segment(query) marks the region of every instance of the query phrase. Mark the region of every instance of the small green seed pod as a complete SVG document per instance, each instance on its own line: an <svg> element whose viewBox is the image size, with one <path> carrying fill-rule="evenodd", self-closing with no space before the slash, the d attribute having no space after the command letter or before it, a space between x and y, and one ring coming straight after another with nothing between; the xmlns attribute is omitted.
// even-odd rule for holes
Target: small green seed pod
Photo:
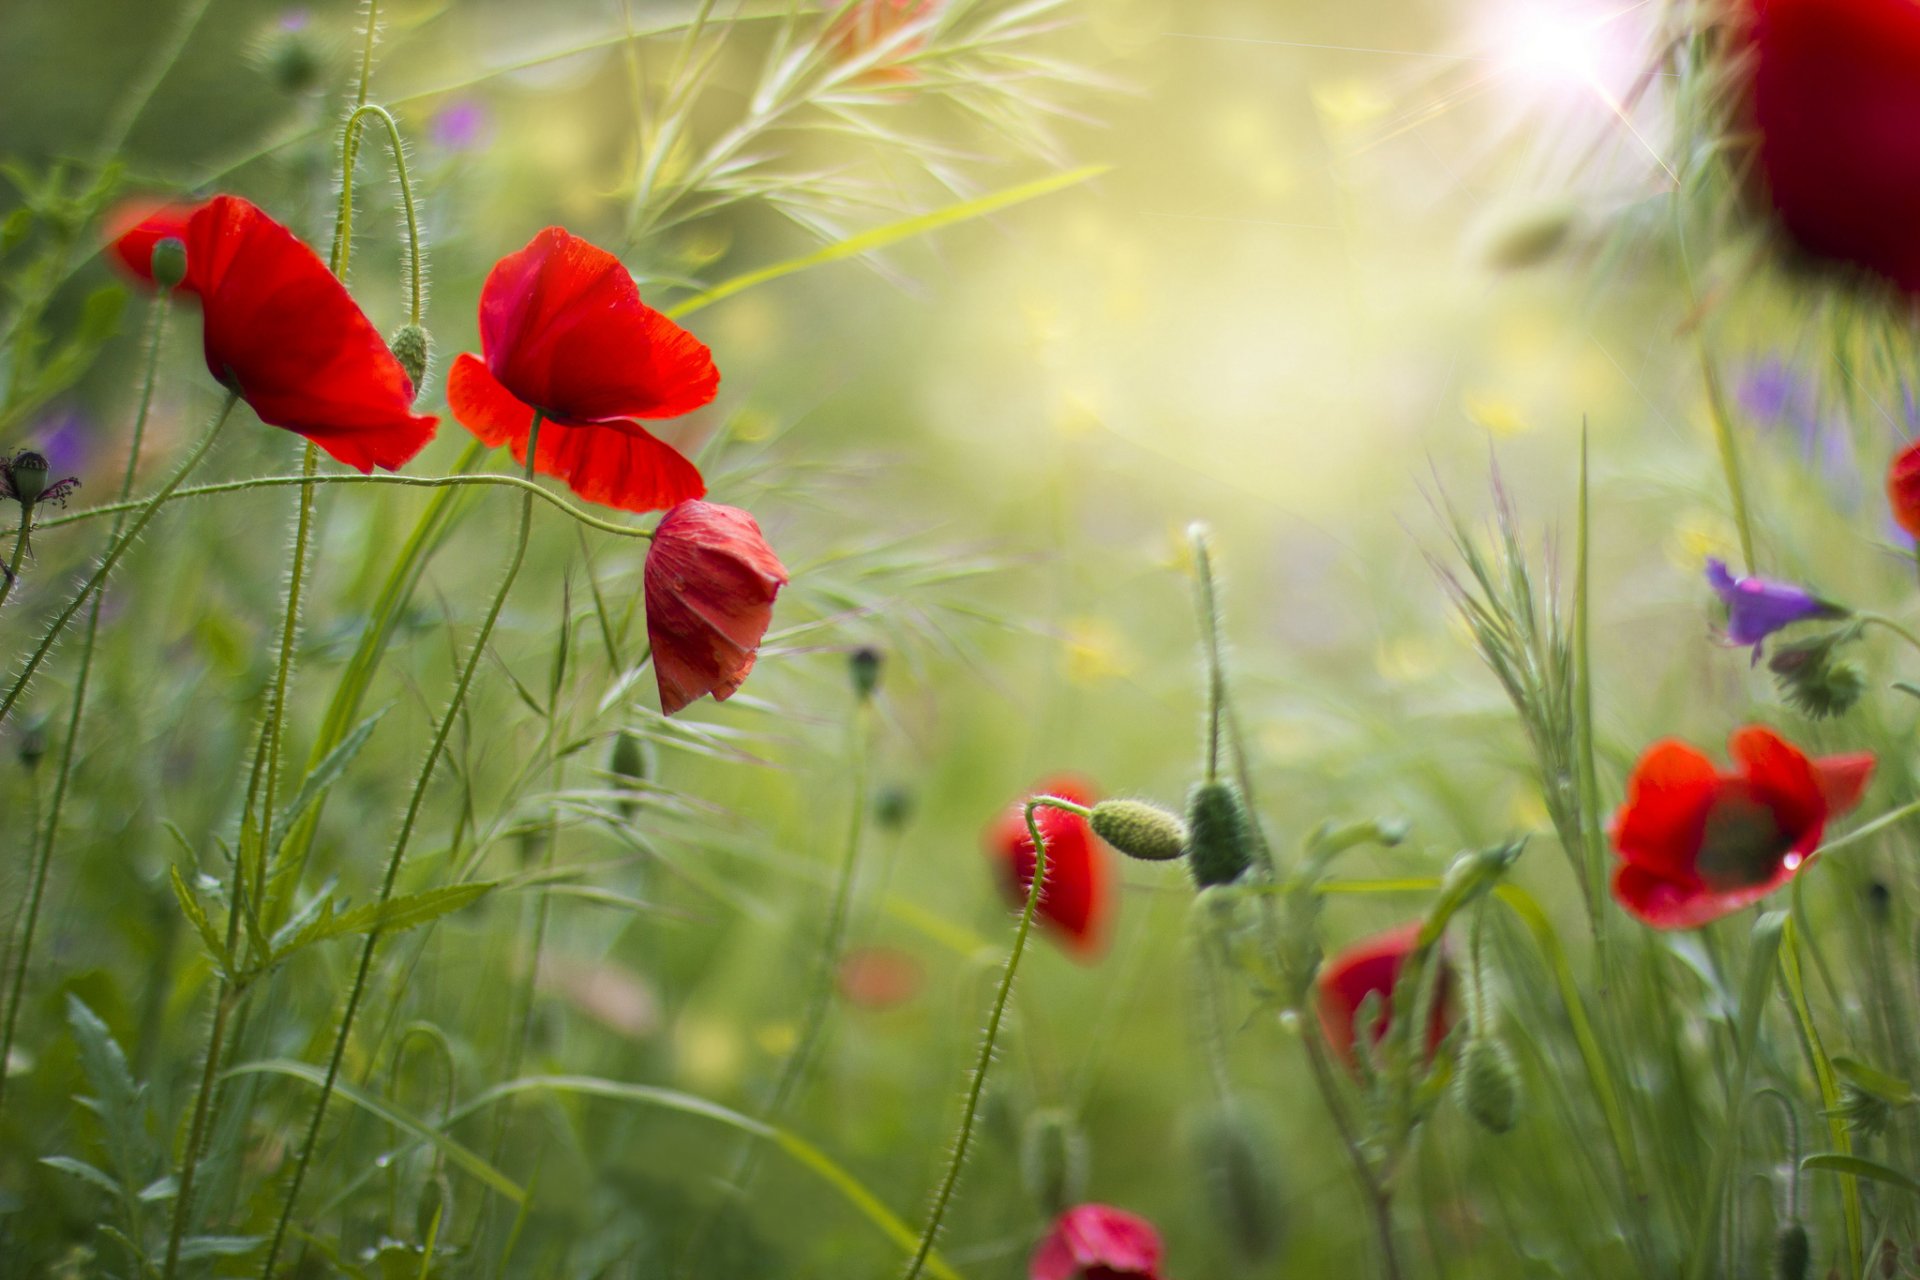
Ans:
<svg viewBox="0 0 1920 1280"><path fill-rule="evenodd" d="M904 828L911 819L914 808L914 794L905 784L893 783L879 788L873 803L874 820L884 829L894 831Z"/></svg>
<svg viewBox="0 0 1920 1280"><path fill-rule="evenodd" d="M1231 883L1252 865L1246 810L1236 789L1225 781L1197 783L1190 792L1187 815L1189 871L1198 887Z"/></svg>
<svg viewBox="0 0 1920 1280"><path fill-rule="evenodd" d="M409 323L396 330L389 344L396 359L411 382L416 397L421 389L429 363L431 344L430 335L422 326Z"/></svg>
<svg viewBox="0 0 1920 1280"><path fill-rule="evenodd" d="M1066 1112L1051 1108L1035 1112L1027 1121L1021 1139L1020 1166L1024 1186L1044 1215L1052 1218L1083 1198L1086 1181L1088 1154L1086 1137Z"/></svg>
<svg viewBox="0 0 1920 1280"><path fill-rule="evenodd" d="M23 450L11 459L7 472L15 498L23 508L31 508L46 491L50 465L46 457L30 450Z"/></svg>
<svg viewBox="0 0 1920 1280"><path fill-rule="evenodd" d="M863 701L871 698L878 688L883 662L883 656L880 650L871 646L860 646L849 655L849 673L857 697Z"/></svg>
<svg viewBox="0 0 1920 1280"><path fill-rule="evenodd" d="M1472 1035L1466 1043L1454 1082L1456 1100L1462 1111L1483 1128L1495 1134L1503 1134L1512 1129L1516 1119L1519 1100L1518 1072L1504 1044L1491 1035L1481 1033Z"/></svg>
<svg viewBox="0 0 1920 1280"><path fill-rule="evenodd" d="M187 269L187 255L184 243L176 237L167 237L156 242L151 252L150 269L157 286L169 290L176 288L184 281Z"/></svg>
<svg viewBox="0 0 1920 1280"><path fill-rule="evenodd" d="M608 769L618 784L630 791L639 789L634 785L643 782L649 777L648 755L645 743L639 736L627 730L621 730L615 737L610 753ZM622 817L631 818L638 805L630 798L621 798L616 805Z"/></svg>
<svg viewBox="0 0 1920 1280"><path fill-rule="evenodd" d="M1210 1216L1219 1224L1239 1259L1250 1267L1266 1263L1277 1255L1284 1241L1283 1197L1269 1135L1242 1110L1229 1106L1207 1113L1193 1129L1193 1153Z"/></svg>
<svg viewBox="0 0 1920 1280"><path fill-rule="evenodd" d="M1775 1238L1774 1273L1776 1280L1807 1280L1810 1268L1811 1251L1809 1235L1803 1223L1794 1219L1781 1226Z"/></svg>
<svg viewBox="0 0 1920 1280"><path fill-rule="evenodd" d="M1102 801L1092 808L1089 822L1094 833L1123 854L1142 860L1165 861L1180 857L1187 849L1187 829L1179 817L1157 806L1141 801L1123 799Z"/></svg>

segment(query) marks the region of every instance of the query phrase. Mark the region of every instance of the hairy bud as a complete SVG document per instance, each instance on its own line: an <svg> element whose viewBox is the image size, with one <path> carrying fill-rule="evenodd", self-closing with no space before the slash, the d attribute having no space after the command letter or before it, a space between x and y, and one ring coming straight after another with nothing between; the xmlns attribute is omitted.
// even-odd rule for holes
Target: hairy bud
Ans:
<svg viewBox="0 0 1920 1280"><path fill-rule="evenodd" d="M871 646L860 646L849 655L849 673L857 697L863 701L870 699L878 688L883 664L883 656L880 650Z"/></svg>
<svg viewBox="0 0 1920 1280"><path fill-rule="evenodd" d="M1134 858L1151 861L1165 861L1180 857L1187 849L1187 829L1179 817L1157 806L1139 800L1104 800L1092 808L1089 823L1094 833L1120 852Z"/></svg>
<svg viewBox="0 0 1920 1280"><path fill-rule="evenodd" d="M1187 816L1189 869L1198 887L1231 883L1252 865L1247 814L1238 792L1229 782L1215 781L1196 784L1190 793Z"/></svg>
<svg viewBox="0 0 1920 1280"><path fill-rule="evenodd" d="M1080 1201L1084 1193L1088 1156L1086 1137L1067 1113L1057 1108L1034 1112L1027 1121L1021 1139L1020 1166L1024 1186L1040 1210L1049 1217L1056 1216L1069 1206Z"/></svg>
<svg viewBox="0 0 1920 1280"><path fill-rule="evenodd" d="M882 829L897 831L904 828L912 816L914 805L914 794L905 784L893 783L882 787L876 795L873 804L874 819Z"/></svg>
<svg viewBox="0 0 1920 1280"><path fill-rule="evenodd" d="M410 380L416 398L421 389L429 363L431 344L430 335L421 325L409 323L396 330L389 344L394 356Z"/></svg>
<svg viewBox="0 0 1920 1280"><path fill-rule="evenodd" d="M1517 1070L1505 1045L1492 1035L1476 1032L1466 1043L1454 1082L1456 1100L1462 1111L1483 1128L1495 1134L1504 1134L1514 1126L1519 1103L1519 1082Z"/></svg>
<svg viewBox="0 0 1920 1280"><path fill-rule="evenodd" d="M1242 1262L1256 1267L1269 1261L1279 1252L1284 1239L1283 1196L1267 1136L1244 1111L1228 1106L1206 1115L1194 1129L1193 1147L1208 1208Z"/></svg>
<svg viewBox="0 0 1920 1280"><path fill-rule="evenodd" d="M1774 1280L1806 1280L1809 1274L1811 1254L1809 1235L1803 1223L1796 1220L1784 1224L1776 1234L1774 1254Z"/></svg>
<svg viewBox="0 0 1920 1280"><path fill-rule="evenodd" d="M635 784L644 782L649 775L648 756L645 742L637 735L624 729L616 735L609 756L609 771L624 789L633 790ZM631 798L622 798L616 804L623 818L631 818L637 807Z"/></svg>

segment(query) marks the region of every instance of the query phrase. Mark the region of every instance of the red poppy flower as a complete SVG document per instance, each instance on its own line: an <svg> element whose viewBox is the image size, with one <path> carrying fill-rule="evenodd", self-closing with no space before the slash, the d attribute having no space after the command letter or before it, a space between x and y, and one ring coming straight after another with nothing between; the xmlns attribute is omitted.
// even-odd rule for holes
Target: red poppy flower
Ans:
<svg viewBox="0 0 1920 1280"><path fill-rule="evenodd" d="M244 199L222 194L191 211L182 226L180 206L164 206L122 230L111 246L112 254L142 278L150 280L153 244L167 237L184 238L188 267L182 289L199 295L203 313L203 348L208 369L218 381L238 391L263 422L301 434L341 462L363 472L402 467L432 438L438 419L411 411L414 388L384 340L323 261L286 228Z"/></svg>
<svg viewBox="0 0 1920 1280"><path fill-rule="evenodd" d="M679 503L662 519L653 534L643 572L647 629L663 713L672 715L707 693L723 702L741 687L754 665L779 590L788 580L787 572L763 538L756 521L747 511L698 500Z"/></svg>
<svg viewBox="0 0 1920 1280"><path fill-rule="evenodd" d="M1766 193L1783 226L1804 249L1817 255L1854 263L1887 278L1908 293L1920 288L1920 131L1920 6L1909 0L1748 0L1749 106Z"/></svg>
<svg viewBox="0 0 1920 1280"><path fill-rule="evenodd" d="M1920 442L1907 447L1897 454L1890 465L1887 480L1887 491L1892 513L1897 523L1910 535L1920 539Z"/></svg>
<svg viewBox="0 0 1920 1280"><path fill-rule="evenodd" d="M1038 808L1034 816L1046 847L1047 863L1036 911L1038 918L1076 957L1087 960L1097 957L1104 945L1112 906L1111 874L1106 854L1085 819L1060 809ZM1024 907L1033 879L1036 857L1024 815L1024 801L1009 807L986 831L986 846L995 860L1005 895L1017 907ZM1053 795L1084 806L1094 803L1093 789L1080 779L1062 775L1048 780L1031 794Z"/></svg>
<svg viewBox="0 0 1920 1280"><path fill-rule="evenodd" d="M142 283L155 284L151 264L153 249L161 240L172 239L186 243L188 221L201 205L150 201L134 201L120 206L107 218L108 251L110 259Z"/></svg>
<svg viewBox="0 0 1920 1280"><path fill-rule="evenodd" d="M1629 779L1627 800L1616 819L1611 838L1622 861L1613 880L1614 897L1632 914L1656 928L1695 928L1759 900L1790 880L1819 846L1827 820L1856 806L1871 776L1875 758L1866 752L1812 760L1766 728L1751 725L1733 734L1728 747L1737 769L1725 774L1696 749L1672 739L1655 744L1642 756Z"/></svg>
<svg viewBox="0 0 1920 1280"><path fill-rule="evenodd" d="M1029 1259L1029 1280L1159 1280L1164 1247L1154 1227L1145 1219L1107 1205L1090 1203L1073 1206L1060 1215Z"/></svg>
<svg viewBox="0 0 1920 1280"><path fill-rule="evenodd" d="M496 264L483 287L479 310L482 359L463 352L450 367L448 401L454 416L490 447L507 443L522 463L535 409L544 417L534 469L562 480L587 500L631 511L664 509L705 494L704 484L694 465L633 420L678 417L712 401L720 378L706 347L670 319L642 303L634 280L615 256L554 226Z"/></svg>
<svg viewBox="0 0 1920 1280"><path fill-rule="evenodd" d="M932 8L930 0L860 0L838 18L827 37L842 61L858 58L894 40L897 33L910 24L920 21ZM909 64L883 60L862 74L863 78L905 83L918 79L918 70ZM926 43L921 35L901 39L887 49L887 60L917 53Z"/></svg>
<svg viewBox="0 0 1920 1280"><path fill-rule="evenodd" d="M1378 993L1383 1010L1374 1030L1375 1044L1386 1035L1392 1020L1394 990L1407 958L1414 951L1422 925L1417 921L1351 945L1323 964L1317 978L1316 1011L1326 1040L1350 1066L1357 1066L1355 1021L1368 994ZM1452 1026L1451 991L1453 981L1451 968L1441 955L1427 1037L1427 1054L1434 1053Z"/></svg>

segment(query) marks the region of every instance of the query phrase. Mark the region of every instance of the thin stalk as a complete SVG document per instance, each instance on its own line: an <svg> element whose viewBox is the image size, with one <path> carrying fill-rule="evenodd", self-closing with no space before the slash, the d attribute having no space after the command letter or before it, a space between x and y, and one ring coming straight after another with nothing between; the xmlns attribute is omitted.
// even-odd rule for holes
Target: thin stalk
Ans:
<svg viewBox="0 0 1920 1280"><path fill-rule="evenodd" d="M225 1041L227 1022L238 999L239 989L229 986L223 978L209 1033L203 1067L175 1194L162 1276L166 1280L173 1280L176 1274L187 1222L189 1218L200 1154L208 1127L212 1099L218 1085L220 1050ZM232 907L232 918L237 919L240 907L236 902Z"/></svg>
<svg viewBox="0 0 1920 1280"><path fill-rule="evenodd" d="M1380 1248L1384 1275L1390 1280L1399 1280L1402 1274L1392 1229L1391 1191L1377 1175L1348 1116L1338 1082L1333 1073L1316 1023L1305 1030L1302 1036L1313 1075L1354 1173L1361 1185Z"/></svg>
<svg viewBox="0 0 1920 1280"><path fill-rule="evenodd" d="M29 536L33 522L32 517L33 507L22 507L14 545L5 570L4 581L0 583L0 603L4 603L18 579L29 543Z"/></svg>
<svg viewBox="0 0 1920 1280"><path fill-rule="evenodd" d="M531 491L523 491L515 548L507 570L472 645L414 784L398 835L389 856L376 904L385 905L391 898L430 781L457 718L506 599L524 561L530 534L533 497ZM324 1079L260 1273L264 1280L270 1280L292 1216L342 1063L353 1023L367 987L372 961L382 934L376 927L367 934ZM535 411L525 451L525 480L531 487L542 415Z"/></svg>
<svg viewBox="0 0 1920 1280"><path fill-rule="evenodd" d="M1225 700L1225 685L1219 635L1219 613L1209 545L1204 527L1196 524L1189 529L1188 536L1194 557L1201 631L1207 651L1208 693L1205 769L1205 781L1210 784L1218 780L1221 737L1222 706Z"/></svg>
<svg viewBox="0 0 1920 1280"><path fill-rule="evenodd" d="M999 983L979 1053L972 1072L961 1120L945 1174L935 1194L917 1249L904 1274L903 1280L918 1280L931 1253L969 1151L973 1129L1001 1023L1042 890L1046 869L1045 843L1034 814L1040 806L1060 809L1085 817L1090 810L1053 796L1029 798L1024 807L1025 820L1035 852L1035 869L1010 952Z"/></svg>
<svg viewBox="0 0 1920 1280"><path fill-rule="evenodd" d="M71 774L98 631L103 597L94 595L82 643L69 720L44 825L37 818L33 829L39 837L38 855L31 870L27 904L0 1036L0 1110L4 1107L6 1076L4 1065L10 1057L27 967L57 836L64 797ZM163 290L156 296L140 396L119 497L124 500L132 490L155 386L158 358L170 305L169 291ZM31 512L23 512L20 539L15 549L16 563L25 539ZM109 539L118 539L125 521L124 513L116 518ZM10 587L15 573L10 571L6 585Z"/></svg>
<svg viewBox="0 0 1920 1280"><path fill-rule="evenodd" d="M72 618L94 593L101 588L118 560L135 541L153 516L203 458L227 421L239 397L238 392L230 392L204 435L187 457L157 492L138 507L134 517L118 538L113 541L98 568L48 628L0 704L0 723L4 721Z"/></svg>

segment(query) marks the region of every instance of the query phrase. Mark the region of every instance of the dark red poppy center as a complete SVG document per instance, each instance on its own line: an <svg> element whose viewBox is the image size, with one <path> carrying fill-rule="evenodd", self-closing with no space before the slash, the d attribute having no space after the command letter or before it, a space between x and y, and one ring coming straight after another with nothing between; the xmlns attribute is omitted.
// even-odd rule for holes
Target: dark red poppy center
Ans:
<svg viewBox="0 0 1920 1280"><path fill-rule="evenodd" d="M1777 873L1781 857L1793 846L1796 836L1783 829L1775 812L1747 787L1729 787L1717 796L1706 813L1695 868L1702 881L1717 889L1735 889L1764 884Z"/></svg>

